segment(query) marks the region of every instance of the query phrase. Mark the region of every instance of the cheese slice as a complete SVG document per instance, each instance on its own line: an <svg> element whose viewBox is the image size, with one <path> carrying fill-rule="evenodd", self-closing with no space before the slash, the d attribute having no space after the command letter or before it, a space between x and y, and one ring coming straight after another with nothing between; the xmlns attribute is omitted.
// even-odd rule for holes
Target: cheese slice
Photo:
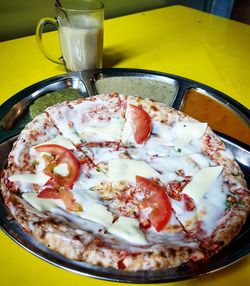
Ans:
<svg viewBox="0 0 250 286"><path fill-rule="evenodd" d="M56 173L64 177L68 175L69 175L69 173L68 164L64 163L60 163L62 164L59 164L52 170Z"/></svg>
<svg viewBox="0 0 250 286"><path fill-rule="evenodd" d="M139 223L138 219L121 216L122 217L119 217L117 221L107 228L108 232L127 241L132 244L141 245L146 245L147 241L144 234L139 228Z"/></svg>
<svg viewBox="0 0 250 286"><path fill-rule="evenodd" d="M173 143L174 143L174 146L181 147L188 144L191 141L195 139L197 139L203 136L207 128L207 123L193 122L178 122L175 126L177 133L177 135Z"/></svg>
<svg viewBox="0 0 250 286"><path fill-rule="evenodd" d="M111 225L113 220L113 216L111 212L109 212L105 206L100 204L95 204L85 210L84 208L84 212L78 213L77 214L81 217L101 224L107 227Z"/></svg>
<svg viewBox="0 0 250 286"><path fill-rule="evenodd" d="M59 145L71 150L73 150L77 148L72 144L70 140L65 137L61 135L59 135L54 138L50 140L46 141L35 146L33 148L37 146L53 144Z"/></svg>
<svg viewBox="0 0 250 286"><path fill-rule="evenodd" d="M124 126L121 137L121 141L124 142L130 141L134 143L135 143L133 132L131 124L131 121L129 120L127 120Z"/></svg>
<svg viewBox="0 0 250 286"><path fill-rule="evenodd" d="M120 121L114 124L111 124L107 126L101 127L97 127L87 126L83 129L83 133L90 134L97 134L106 137L108 137L108 139L115 140L120 140L122 134L122 130L125 122L123 121L125 120L118 120Z"/></svg>
<svg viewBox="0 0 250 286"><path fill-rule="evenodd" d="M30 204L33 207L39 211L43 211L50 210L54 208L60 208L65 209L65 206L62 200L60 199L52 199L42 198L38 198L36 193L24 193L22 196L24 200Z"/></svg>
<svg viewBox="0 0 250 286"><path fill-rule="evenodd" d="M109 163L108 176L110 181L115 181L113 182L122 181L127 181L134 182L135 180L135 176L141 176L149 178L156 177L160 177L160 174L156 171L148 164L144 161L140 161L128 159L116 159L109 161Z"/></svg>
<svg viewBox="0 0 250 286"><path fill-rule="evenodd" d="M191 182L186 185L182 192L183 193L187 194L189 196L193 199L195 203L198 203L199 201L214 183L217 177L219 176L223 169L223 166L218 166L214 167L207 167L202 169L194 175L194 176Z"/></svg>
<svg viewBox="0 0 250 286"><path fill-rule="evenodd" d="M28 173L22 174L15 174L11 175L8 179L12 182L22 182L34 184L44 185L50 178L50 177L46 175L42 172L40 172L36 174L26 174Z"/></svg>

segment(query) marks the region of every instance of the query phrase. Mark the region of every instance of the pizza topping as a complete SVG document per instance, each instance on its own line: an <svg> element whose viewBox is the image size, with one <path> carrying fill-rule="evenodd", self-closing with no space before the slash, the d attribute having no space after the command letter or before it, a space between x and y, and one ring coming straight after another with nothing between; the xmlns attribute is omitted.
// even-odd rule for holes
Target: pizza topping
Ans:
<svg viewBox="0 0 250 286"><path fill-rule="evenodd" d="M96 222L101 224L107 227L111 225L113 220L113 216L111 212L108 211L106 207L100 204L93 204L82 212L78 214L80 217Z"/></svg>
<svg viewBox="0 0 250 286"><path fill-rule="evenodd" d="M185 210L189 211L193 211L195 209L195 205L193 200L186 194L183 195L183 196L185 203Z"/></svg>
<svg viewBox="0 0 250 286"><path fill-rule="evenodd" d="M26 173L22 174L14 174L10 176L9 177L9 181L14 182L21 182L35 184L44 185L50 178L50 177L46 175L42 172L40 172L36 174L30 174Z"/></svg>
<svg viewBox="0 0 250 286"><path fill-rule="evenodd" d="M53 181L51 179L42 189L38 190L38 194L37 197L39 198L56 199L61 199L60 193L59 190L60 186L57 187L53 186L52 185Z"/></svg>
<svg viewBox="0 0 250 286"><path fill-rule="evenodd" d="M99 142L103 140L107 141L117 137L119 132L113 127L117 124L118 125L123 121L122 119L124 111L123 96L116 94L108 94L101 97L93 97L91 99L84 99L80 101L75 101L71 102L71 107L65 104L49 107L46 111L53 120L58 128L64 136L68 138L77 146L82 143L82 140L89 142ZM120 125L118 129L122 129ZM85 130L90 132L85 133Z"/></svg>
<svg viewBox="0 0 250 286"><path fill-rule="evenodd" d="M125 266L124 260L126 256L125 255L123 259L122 257L121 261L120 259L117 264L118 268L118 269L122 270L126 269L126 264Z"/></svg>
<svg viewBox="0 0 250 286"><path fill-rule="evenodd" d="M110 233L127 241L132 244L139 245L146 245L147 241L144 234L140 229L139 226L139 222L138 220L134 218L121 216L107 229L109 233Z"/></svg>
<svg viewBox="0 0 250 286"><path fill-rule="evenodd" d="M53 199L61 199L64 203L68 211L73 211L78 212L82 211L82 208L80 204L76 202L76 201L71 191L66 189L63 187L59 187L54 185L54 181L52 179L50 185L50 181L44 186L42 190L40 190L37 196L38 198Z"/></svg>
<svg viewBox="0 0 250 286"><path fill-rule="evenodd" d="M59 135L54 138L50 140L48 140L42 143L35 146L36 147L43 145L50 145L52 144L59 145L66 148L70 150L73 150L77 148L72 144L70 140L65 137L61 135Z"/></svg>
<svg viewBox="0 0 250 286"><path fill-rule="evenodd" d="M50 144L46 145L40 145L35 147L36 152L45 152L51 154L52 157L53 155L53 162L48 165L45 169L46 173L50 175L59 185L69 189L73 187L74 182L77 180L79 174L80 166L79 168L79 163L77 159L70 150L66 149L66 148L59 145L53 144ZM54 172L54 168L60 164L63 164L67 164L68 168L68 175L66 176L62 176Z"/></svg>
<svg viewBox="0 0 250 286"><path fill-rule="evenodd" d="M140 107L130 104L129 104L127 108L126 119L126 123L123 132L122 137L122 141L124 142L129 138L131 134L131 129L133 133L134 141L138 144L144 144L148 138L150 134L152 128L151 125L151 119L148 113L145 111Z"/></svg>
<svg viewBox="0 0 250 286"><path fill-rule="evenodd" d="M176 152L181 155L185 151L183 147L191 143L193 140L201 138L205 133L207 129L207 123L184 121L181 122L177 121L166 124L157 121L153 123L153 128L152 133L158 136L153 140L151 144L158 143L157 145L162 145L166 147L175 147ZM196 152L198 151L200 150L196 150Z"/></svg>
<svg viewBox="0 0 250 286"><path fill-rule="evenodd" d="M183 196L182 197L182 193L181 193L185 185L185 182L183 185L183 182L174 180L172 182L171 180L167 186L167 190L168 194L170 197L171 198L178 201L181 201Z"/></svg>
<svg viewBox="0 0 250 286"><path fill-rule="evenodd" d="M69 173L68 164L64 163L58 165L56 165L53 170L55 173L63 177L65 177L69 175Z"/></svg>
<svg viewBox="0 0 250 286"><path fill-rule="evenodd" d="M195 153L188 156L188 157L199 166L199 168L209 167L209 159L207 158L202 154L198 153Z"/></svg>
<svg viewBox="0 0 250 286"><path fill-rule="evenodd" d="M183 199L183 196L182 191L187 184L191 181L192 177L193 176L186 176L184 170L182 169L180 169L175 171L176 175L179 175L178 180L172 180L168 182L166 186L169 197L175 200L180 201ZM188 197L189 196L186 196L186 201ZM185 200L185 195L184 197Z"/></svg>
<svg viewBox="0 0 250 286"><path fill-rule="evenodd" d="M183 190L182 193L184 193L191 197L195 202L197 205L200 200L213 184L217 177L219 176L223 169L223 166L218 166L214 167L207 167L202 169L198 172L194 176L190 183L189 182Z"/></svg>
<svg viewBox="0 0 250 286"><path fill-rule="evenodd" d="M96 142L109 141L116 141L120 140L122 134L122 130L125 123L125 121L121 119L117 119L117 122L112 124L101 126L101 124L100 123L100 127L85 126L81 134L84 139L89 142L90 141Z"/></svg>
<svg viewBox="0 0 250 286"><path fill-rule="evenodd" d="M150 228L151 227L151 223L149 219L145 219L140 217L140 221L139 219L140 223L140 228L145 229L145 230Z"/></svg>
<svg viewBox="0 0 250 286"><path fill-rule="evenodd" d="M187 144L191 141L195 139L197 139L203 136L207 128L207 123L193 122L187 121L183 121L185 122L177 122L175 126L175 127L177 131L177 135L175 139L174 145L179 147L183 146Z"/></svg>
<svg viewBox="0 0 250 286"><path fill-rule="evenodd" d="M45 211L50 210L54 208L60 208L65 209L65 206L62 200L58 198L55 199L51 198L39 198L36 193L24 193L22 196L24 200L28 202L31 206L40 211Z"/></svg>
<svg viewBox="0 0 250 286"><path fill-rule="evenodd" d="M240 207L244 207L245 205L244 201L241 200L237 197L232 195L228 195L225 206L225 209L226 211L231 209L231 208L235 206Z"/></svg>
<svg viewBox="0 0 250 286"><path fill-rule="evenodd" d="M50 178L43 186L40 190L38 194L38 198L55 199L61 199L64 203L68 211L80 211L83 209L81 207L75 200L72 193L69 191L73 186L79 175L79 163L77 159L70 150L60 145L52 144L47 144L43 145L38 145L34 147L35 151L45 153L43 156L45 163L45 167L43 171L46 176Z"/></svg>
<svg viewBox="0 0 250 286"><path fill-rule="evenodd" d="M140 190L144 195L142 202L142 206L144 209L149 207L150 211L148 217L151 223L155 229L159 232L165 227L170 219L172 211L170 201L166 193L165 187L160 185L154 181L140 176L136 176L136 183L140 189Z"/></svg>
<svg viewBox="0 0 250 286"><path fill-rule="evenodd" d="M109 167L108 172L109 180L114 182L121 181L128 181L133 183L134 182L137 175L151 178L154 177L159 177L160 175L158 172L153 169L150 165L143 161L132 160L128 159L117 159L109 161Z"/></svg>

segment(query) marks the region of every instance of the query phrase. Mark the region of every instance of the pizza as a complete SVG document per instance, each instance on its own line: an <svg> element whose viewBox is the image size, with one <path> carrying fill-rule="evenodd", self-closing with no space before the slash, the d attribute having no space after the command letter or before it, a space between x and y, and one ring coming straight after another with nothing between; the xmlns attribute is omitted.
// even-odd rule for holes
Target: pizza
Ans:
<svg viewBox="0 0 250 286"><path fill-rule="evenodd" d="M242 172L231 153L220 139L207 125L159 102L115 93L111 93L65 102L49 107L22 130L8 157L8 162L1 179L1 187L4 200L11 214L24 230L41 243L70 259L103 267L110 267L126 271L150 270L175 267L187 262L205 261L226 246L239 232L246 219L250 209L250 195Z"/></svg>

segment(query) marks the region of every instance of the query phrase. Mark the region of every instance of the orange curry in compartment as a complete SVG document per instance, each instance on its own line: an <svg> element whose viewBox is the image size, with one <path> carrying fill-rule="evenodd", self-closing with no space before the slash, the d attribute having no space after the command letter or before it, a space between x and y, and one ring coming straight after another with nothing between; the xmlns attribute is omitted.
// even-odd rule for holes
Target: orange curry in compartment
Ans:
<svg viewBox="0 0 250 286"><path fill-rule="evenodd" d="M210 127L215 130L235 138L240 141L250 145L250 128L248 123L229 107L208 95L203 94L192 89L186 93L181 109L183 112L198 120L202 122L207 122Z"/></svg>

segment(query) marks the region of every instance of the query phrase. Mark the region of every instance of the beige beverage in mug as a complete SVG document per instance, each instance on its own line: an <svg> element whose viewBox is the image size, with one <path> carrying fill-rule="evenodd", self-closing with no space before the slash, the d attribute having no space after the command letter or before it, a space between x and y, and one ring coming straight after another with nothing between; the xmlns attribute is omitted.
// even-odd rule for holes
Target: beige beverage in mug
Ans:
<svg viewBox="0 0 250 286"><path fill-rule="evenodd" d="M38 23L37 32L37 39L38 45L45 56L54 62L59 63L63 62L59 59L54 59L49 56L42 44L42 34L44 27L47 23L52 23L57 25L63 61L67 71L76 71L99 68L102 67L103 36L104 9L102 4L96 1L68 0L59 2L61 3L56 5L56 20L49 18L44 18Z"/></svg>

